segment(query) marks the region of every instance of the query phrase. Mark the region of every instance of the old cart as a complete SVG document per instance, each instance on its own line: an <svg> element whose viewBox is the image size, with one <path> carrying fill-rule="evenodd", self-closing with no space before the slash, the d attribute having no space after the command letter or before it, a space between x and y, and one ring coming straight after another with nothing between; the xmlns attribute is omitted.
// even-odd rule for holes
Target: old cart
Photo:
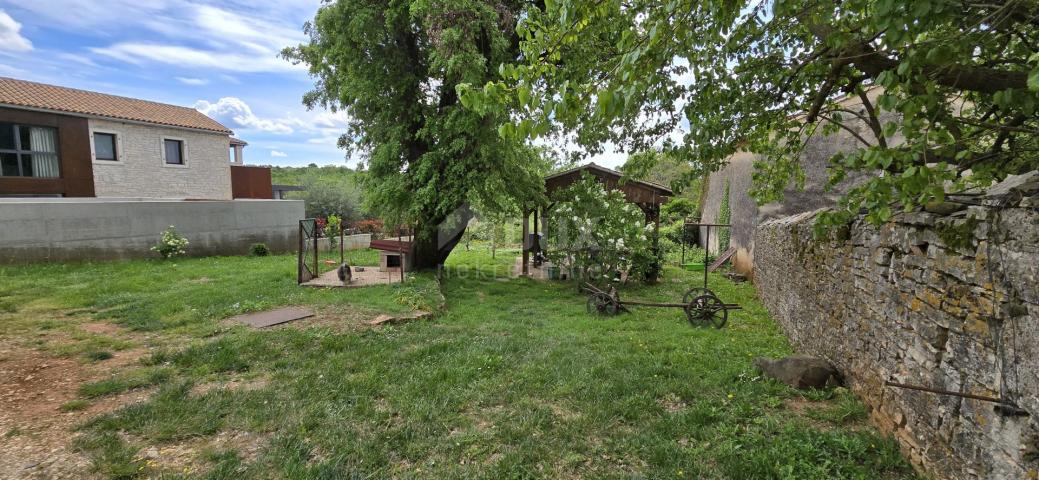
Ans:
<svg viewBox="0 0 1039 480"><path fill-rule="evenodd" d="M728 311L742 308L737 304L725 304L712 292L705 288L694 287L685 293L681 303L668 303L622 300L617 290L611 286L606 290L602 290L589 283L584 283L583 288L589 295L586 306L589 313L611 316L623 311L628 311L628 306L665 307L682 308L690 324L699 327L712 326L716 328L724 327L728 319Z"/></svg>
<svg viewBox="0 0 1039 480"><path fill-rule="evenodd" d="M612 285L605 290L600 289L587 282L583 284L582 289L589 294L586 306L589 313L612 316L622 311L628 311L627 306L638 306L682 308L690 324L697 327L712 326L716 328L723 328L727 322L729 310L742 309L738 304L725 303L708 288L708 273L705 266L703 287L693 287L683 295L682 303L668 303L621 300L619 293ZM712 224L694 224L707 229L706 238L710 239L710 228L715 227L728 227L728 225ZM703 265L707 265L707 253Z"/></svg>

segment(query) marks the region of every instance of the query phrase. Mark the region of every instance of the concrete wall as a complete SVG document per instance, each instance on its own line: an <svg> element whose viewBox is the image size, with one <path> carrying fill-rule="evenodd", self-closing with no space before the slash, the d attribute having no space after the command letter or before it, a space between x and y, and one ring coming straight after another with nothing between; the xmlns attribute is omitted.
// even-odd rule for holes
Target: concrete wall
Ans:
<svg viewBox="0 0 1039 480"><path fill-rule="evenodd" d="M288 200L182 201L138 199L0 199L0 263L153 257L158 255L148 249L158 241L161 231L173 224L190 242L186 252L191 256L247 254L250 244L260 242L265 243L275 252L294 252L297 247L298 220L304 218L304 202Z"/></svg>
<svg viewBox="0 0 1039 480"><path fill-rule="evenodd" d="M93 155L93 131L115 133L117 137L117 162L93 159L93 169L96 197L121 197L228 200L232 199L228 135L183 129L94 119L89 119L92 157ZM165 164L162 152L164 138L177 139L184 141L185 166Z"/></svg>
<svg viewBox="0 0 1039 480"><path fill-rule="evenodd" d="M755 234L755 283L764 304L781 325L797 350L826 358L842 372L851 389L869 406L874 424L895 435L913 462L939 479L1022 479L1039 477L1039 297L1039 172L1015 189L991 189L1011 192L1008 208L969 206L950 214L919 212L899 215L880 227L856 221L847 232L835 233L831 239L815 240L811 232L814 211L761 224ZM939 389L1012 399L1033 416L1002 416L993 410L994 403L885 386L887 380Z"/></svg>
<svg viewBox="0 0 1039 480"><path fill-rule="evenodd" d="M732 231L730 245L737 247L737 254L733 261L736 269L743 273L751 274L754 255L754 232L757 225L768 220L834 205L840 196L869 175L863 174L853 175L827 192L829 159L835 154L861 148L862 144L846 131L841 130L832 135L817 134L809 139L799 161L805 175L804 189L799 189L792 185L785 190L783 202L759 206L749 194L751 188L755 162L762 158L752 152L739 152L730 157L726 167L710 175L705 185L706 191L702 208L702 220L706 223L716 223L724 194L726 181L730 186L730 206ZM852 128L866 138L871 138L866 123L850 124ZM844 107L854 110L862 108L862 102L856 97L845 100ZM709 248L716 253L718 245L713 239ZM881 90L875 89L869 93L874 100ZM891 144L900 143L900 138L888 139ZM718 238L712 229L714 239Z"/></svg>
<svg viewBox="0 0 1039 480"><path fill-rule="evenodd" d="M343 242L344 250L348 250L365 249L370 247L372 234L357 234L355 235L344 235ZM318 238L318 247L319 251L328 251L333 250L330 245L329 238ZM338 243L333 251L338 251Z"/></svg>

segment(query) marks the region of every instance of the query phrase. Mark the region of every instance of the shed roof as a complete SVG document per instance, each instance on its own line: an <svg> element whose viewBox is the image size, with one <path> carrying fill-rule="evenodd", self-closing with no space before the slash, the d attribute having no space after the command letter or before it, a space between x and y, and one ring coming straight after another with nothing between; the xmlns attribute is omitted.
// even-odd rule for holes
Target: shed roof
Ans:
<svg viewBox="0 0 1039 480"><path fill-rule="evenodd" d="M651 182L625 178L623 173L592 163L584 165L545 177L546 192L549 193L568 186L578 181L583 173L586 172L596 177L610 188L621 190L629 201L638 204L663 204L673 193L671 189Z"/></svg>
<svg viewBox="0 0 1039 480"><path fill-rule="evenodd" d="M208 131L231 135L230 129L195 109L167 104L21 80L0 76L0 106L4 106L124 120Z"/></svg>

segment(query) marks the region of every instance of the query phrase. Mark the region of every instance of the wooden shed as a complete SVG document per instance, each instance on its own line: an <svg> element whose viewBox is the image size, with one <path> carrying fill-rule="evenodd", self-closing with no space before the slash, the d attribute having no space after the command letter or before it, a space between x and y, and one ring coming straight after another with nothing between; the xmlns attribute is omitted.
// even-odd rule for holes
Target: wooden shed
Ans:
<svg viewBox="0 0 1039 480"><path fill-rule="evenodd" d="M556 191L576 183L586 173L594 177L608 189L620 190L628 201L639 206L645 214L647 222L652 221L659 227L659 217L660 205L669 200L673 193L670 188L650 182L625 178L623 173L591 163L545 177L546 194L550 196ZM522 274L527 275L530 257L530 253L535 252L540 248L538 242L540 235L539 214L544 210L540 207L523 212L523 234L524 242L522 254ZM533 214L533 229L530 228L530 218Z"/></svg>

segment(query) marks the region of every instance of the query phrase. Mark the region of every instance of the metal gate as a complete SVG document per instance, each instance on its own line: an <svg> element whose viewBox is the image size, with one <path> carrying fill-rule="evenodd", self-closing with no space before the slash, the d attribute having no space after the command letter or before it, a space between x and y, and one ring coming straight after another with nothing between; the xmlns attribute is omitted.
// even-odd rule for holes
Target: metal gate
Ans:
<svg viewBox="0 0 1039 480"><path fill-rule="evenodd" d="M317 277L319 272L318 232L316 219L304 219L299 221L299 232L298 237L299 241L298 256L298 283L301 284L311 280Z"/></svg>

